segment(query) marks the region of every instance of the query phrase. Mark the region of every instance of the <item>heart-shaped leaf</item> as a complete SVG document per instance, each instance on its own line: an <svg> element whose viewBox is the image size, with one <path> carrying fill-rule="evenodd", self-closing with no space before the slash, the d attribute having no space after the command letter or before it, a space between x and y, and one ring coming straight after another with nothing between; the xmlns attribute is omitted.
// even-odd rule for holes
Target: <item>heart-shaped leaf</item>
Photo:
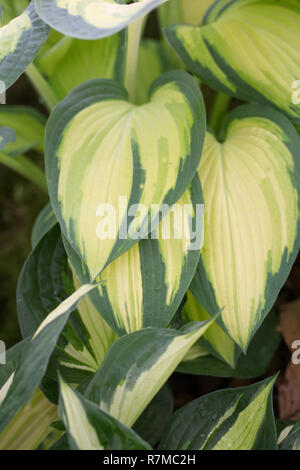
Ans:
<svg viewBox="0 0 300 470"><path fill-rule="evenodd" d="M247 101L254 102L271 103L283 111L289 116L299 122L300 118L300 107L293 97L300 75L299 27L300 21L300 4L298 0L220 0L215 3L206 15L203 26L181 25L170 26L165 30L167 38L185 63L188 69L198 76L204 82L214 89Z"/></svg>
<svg viewBox="0 0 300 470"><path fill-rule="evenodd" d="M95 39L109 36L125 28L135 19L151 11L167 0L138 0L127 5L126 1L108 0L35 0L35 4L39 15L45 22L55 29L68 36L85 39Z"/></svg>
<svg viewBox="0 0 300 470"><path fill-rule="evenodd" d="M245 105L234 110L228 120L220 143L208 132L199 168L199 174L202 185L206 210L204 230L204 245L201 251L200 262L191 286L191 291L203 307L211 314L222 308L222 321L231 337L245 350L251 338L273 305L282 286L286 280L299 248L299 214L300 188L299 155L300 141L299 136L287 118L273 109L252 105Z"/></svg>
<svg viewBox="0 0 300 470"><path fill-rule="evenodd" d="M182 195L192 180L199 162L205 133L205 112L201 93L194 79L183 71L166 72L151 86L149 103L139 106L128 103L126 90L119 84L111 80L94 80L76 88L57 106L51 115L46 128L46 171L51 202L63 232L68 241L87 267L91 279L95 279L107 265L155 228L159 224L162 205L172 206Z"/></svg>

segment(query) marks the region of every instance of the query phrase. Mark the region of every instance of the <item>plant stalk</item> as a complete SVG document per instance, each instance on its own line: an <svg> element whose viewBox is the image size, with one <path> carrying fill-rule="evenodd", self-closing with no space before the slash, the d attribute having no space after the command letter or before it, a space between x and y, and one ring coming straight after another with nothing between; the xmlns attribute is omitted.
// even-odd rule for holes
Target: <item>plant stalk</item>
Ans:
<svg viewBox="0 0 300 470"><path fill-rule="evenodd" d="M144 22L146 15L140 17L135 20L128 26L127 37L127 51L125 73L125 86L128 92L129 99L133 104L135 100L136 88L137 72L139 53L140 42L142 35L143 30Z"/></svg>
<svg viewBox="0 0 300 470"><path fill-rule="evenodd" d="M59 101L55 93L47 81L43 76L36 66L33 63L28 66L26 70L26 74L42 99L46 106L49 111L53 109Z"/></svg>

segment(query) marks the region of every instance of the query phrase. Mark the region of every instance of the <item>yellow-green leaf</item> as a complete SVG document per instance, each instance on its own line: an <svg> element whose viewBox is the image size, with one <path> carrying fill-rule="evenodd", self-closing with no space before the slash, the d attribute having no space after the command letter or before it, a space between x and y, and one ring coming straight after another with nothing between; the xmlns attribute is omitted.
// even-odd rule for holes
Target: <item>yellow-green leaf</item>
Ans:
<svg viewBox="0 0 300 470"><path fill-rule="evenodd" d="M99 311L114 330L121 334L128 333L150 326L161 327L168 326L193 278L199 259L202 243L204 211L201 189L197 175L191 186L163 219L156 231L150 234L148 238L141 241L111 263L96 280L102 280L98 289L91 294L91 298ZM81 269L81 264L68 247L67 249L82 282L86 282L88 278Z"/></svg>
<svg viewBox="0 0 300 470"><path fill-rule="evenodd" d="M128 101L125 89L119 84L111 80L94 80L76 88L55 108L48 122L46 133L46 172L51 202L65 237L87 267L91 279L95 279L109 263L126 251L140 239L145 237L159 222L159 216L162 204L166 204L170 207L180 198L192 180L199 163L205 130L205 112L201 93L194 79L183 71L165 73L155 81L150 90L150 102L137 107Z"/></svg>
<svg viewBox="0 0 300 470"><path fill-rule="evenodd" d="M40 54L36 62L38 67L47 77L51 86L59 99L63 99L73 88L89 80L97 78L110 78L122 81L124 77L125 68L126 34L123 32L100 40L81 40L68 37L63 37L55 43L42 54Z"/></svg>
<svg viewBox="0 0 300 470"><path fill-rule="evenodd" d="M222 329L215 321L203 335L199 342L201 346L206 347L206 350L212 353L226 362L233 368L234 368L237 358L240 352L234 342ZM201 321L210 319L211 317L190 291L187 291L187 300L183 307L182 312L183 316L189 321ZM197 356L194 350L195 357L200 357L203 355L203 351L199 348ZM184 360L192 360L193 356L191 354Z"/></svg>
<svg viewBox="0 0 300 470"><path fill-rule="evenodd" d="M238 108L229 116L220 142L209 132L206 137L205 146L198 171L202 185L206 210L204 230L204 243L195 277L191 286L192 293L210 315L222 308L222 322L230 336L245 350L251 338L273 305L282 286L288 275L299 248L299 192L300 188L299 157L300 138L286 117L271 108L252 105L246 105Z"/></svg>
<svg viewBox="0 0 300 470"><path fill-rule="evenodd" d="M214 89L247 101L253 101L272 104L283 111L291 118L300 121L300 107L292 98L294 91L293 87L300 75L300 53L298 45L299 37L300 11L300 4L298 0L220 0L212 6L205 18L203 26L182 25L170 26L165 30L167 38L180 56L189 70L198 76L201 80Z"/></svg>

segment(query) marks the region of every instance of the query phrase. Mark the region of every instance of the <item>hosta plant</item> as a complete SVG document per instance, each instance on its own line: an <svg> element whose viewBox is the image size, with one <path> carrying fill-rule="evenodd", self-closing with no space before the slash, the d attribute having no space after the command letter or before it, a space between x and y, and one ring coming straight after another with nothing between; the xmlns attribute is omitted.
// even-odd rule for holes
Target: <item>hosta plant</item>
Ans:
<svg viewBox="0 0 300 470"><path fill-rule="evenodd" d="M1 0L0 75L2 96L11 94L19 77L25 73L40 99L39 110L21 105L0 104L0 163L20 173L49 195L49 201L38 216L32 231L32 249L22 269L17 288L17 313L23 340L7 351L5 364L0 365L0 449L196 450L205 449L300 449L299 422L276 432L272 395L276 375L264 374L279 344L274 305L299 250L300 164L300 93L300 0L13 0ZM236 388L223 388L201 396L174 411L173 396L168 380L173 372L248 379L248 385ZM160 34L149 33L153 24L159 25ZM36 160L44 158L45 175Z"/></svg>

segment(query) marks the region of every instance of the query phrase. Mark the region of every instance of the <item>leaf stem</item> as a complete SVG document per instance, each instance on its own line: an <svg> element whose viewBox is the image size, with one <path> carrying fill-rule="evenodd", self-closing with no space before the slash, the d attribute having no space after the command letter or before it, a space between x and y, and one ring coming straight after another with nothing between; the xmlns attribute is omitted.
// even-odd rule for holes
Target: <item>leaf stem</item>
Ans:
<svg viewBox="0 0 300 470"><path fill-rule="evenodd" d="M15 171L33 183L43 191L47 193L47 188L46 179L44 174L41 169L26 157L22 155L16 156L11 156L4 153L0 151L0 163Z"/></svg>
<svg viewBox="0 0 300 470"><path fill-rule="evenodd" d="M47 81L43 76L36 66L33 63L28 66L26 70L26 74L37 91L48 109L50 112L59 101L55 93Z"/></svg>
<svg viewBox="0 0 300 470"><path fill-rule="evenodd" d="M215 98L215 100L211 110L209 121L208 123L211 128L214 132L216 136L218 135L220 128L221 120L223 117L226 111L227 110L231 100L231 96L223 94L224 93L218 93Z"/></svg>
<svg viewBox="0 0 300 470"><path fill-rule="evenodd" d="M146 15L136 18L128 27L127 34L127 52L125 72L125 86L129 95L129 99L133 104L135 100L136 87L137 71L139 52L139 48L145 19Z"/></svg>

